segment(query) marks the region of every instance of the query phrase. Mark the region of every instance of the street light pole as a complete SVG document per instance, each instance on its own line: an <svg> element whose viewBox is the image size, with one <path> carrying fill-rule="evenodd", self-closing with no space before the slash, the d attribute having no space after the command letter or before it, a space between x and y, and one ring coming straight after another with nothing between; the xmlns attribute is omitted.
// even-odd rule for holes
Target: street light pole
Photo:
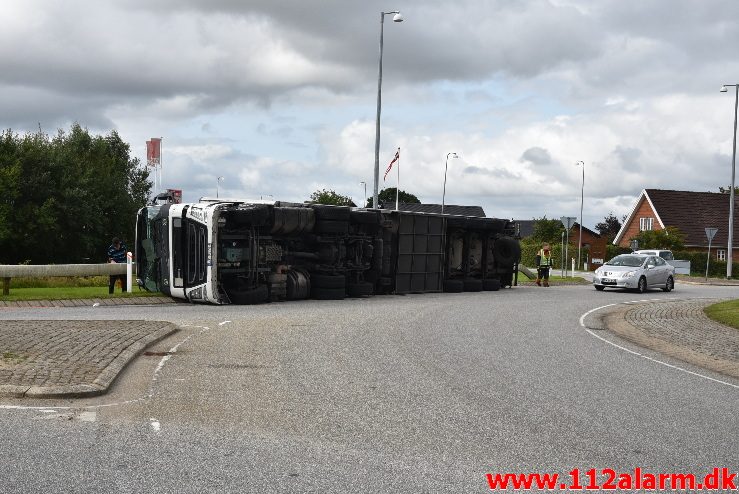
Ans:
<svg viewBox="0 0 739 494"><path fill-rule="evenodd" d="M445 193L447 174L448 164L448 160L451 155L454 158L458 158L458 156L456 152L451 152L446 154L445 168L443 188L442 205L441 210L441 214L445 213L444 212L445 200Z"/></svg>
<svg viewBox="0 0 739 494"><path fill-rule="evenodd" d="M726 275L727 279L732 278L733 244L733 229L734 217L735 173L736 149L737 121L737 109L739 105L739 84L724 84L721 89L721 92L728 92L727 87L731 86L735 87L735 106L733 144L732 164L732 168L730 190L729 220L728 231L728 249Z"/></svg>
<svg viewBox="0 0 739 494"><path fill-rule="evenodd" d="M379 165L380 131L381 109L382 64L383 50L384 16L387 14L395 14L393 18L393 22L402 22L403 18L399 11L393 11L389 12L381 12L381 16L380 20L381 26L380 31L379 54L378 86L377 93L376 135L375 142L375 154L374 177L373 202L373 208L378 208Z"/></svg>
<svg viewBox="0 0 739 494"><path fill-rule="evenodd" d="M582 230L583 212L584 192L585 168L584 161L578 161L575 166L582 166L582 175L581 198L580 216L579 227L578 254L578 258L577 263L578 269L580 269L581 263Z"/></svg>
<svg viewBox="0 0 739 494"><path fill-rule="evenodd" d="M220 181L224 179L224 177L223 176L219 176L218 178L217 176L217 192L216 196L218 199L219 195L219 187Z"/></svg>
<svg viewBox="0 0 739 494"><path fill-rule="evenodd" d="M366 182L362 181L360 181L359 184L364 186L364 201L362 205L362 206L364 209L367 205L367 199L366 186Z"/></svg>

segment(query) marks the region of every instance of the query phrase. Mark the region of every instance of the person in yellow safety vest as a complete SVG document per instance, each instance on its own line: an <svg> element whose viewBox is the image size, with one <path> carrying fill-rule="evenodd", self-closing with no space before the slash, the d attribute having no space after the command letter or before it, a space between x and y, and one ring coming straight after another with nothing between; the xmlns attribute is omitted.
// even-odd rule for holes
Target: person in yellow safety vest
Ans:
<svg viewBox="0 0 739 494"><path fill-rule="evenodd" d="M550 269L553 265L549 243L544 243L541 250L537 254L536 258L537 268L538 269L536 283L538 286L542 286L542 281L544 287L549 287L549 275Z"/></svg>

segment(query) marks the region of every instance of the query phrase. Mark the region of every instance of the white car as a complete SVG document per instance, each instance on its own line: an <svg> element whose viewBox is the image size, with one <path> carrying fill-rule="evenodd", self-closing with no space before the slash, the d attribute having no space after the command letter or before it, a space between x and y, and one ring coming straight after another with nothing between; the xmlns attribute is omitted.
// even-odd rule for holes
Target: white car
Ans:
<svg viewBox="0 0 739 494"><path fill-rule="evenodd" d="M666 292L674 290L674 278L675 268L657 255L631 254L623 254L614 257L596 270L593 277L593 284L596 290L601 291L608 287L639 291L641 293L653 288L659 288Z"/></svg>
<svg viewBox="0 0 739 494"><path fill-rule="evenodd" d="M649 249L645 250L638 250L633 252L634 254L655 255L660 257L666 260L666 261L670 261L674 260L674 256L671 250L667 250L653 249Z"/></svg>

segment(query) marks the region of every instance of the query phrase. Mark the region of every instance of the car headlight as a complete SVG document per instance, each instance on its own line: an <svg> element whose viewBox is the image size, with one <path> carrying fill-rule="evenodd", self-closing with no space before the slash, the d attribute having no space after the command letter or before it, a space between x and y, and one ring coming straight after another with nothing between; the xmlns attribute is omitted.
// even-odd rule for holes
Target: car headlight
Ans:
<svg viewBox="0 0 739 494"><path fill-rule="evenodd" d="M627 271L629 272L625 272L623 275L624 278L629 278L633 277L636 273L636 271Z"/></svg>

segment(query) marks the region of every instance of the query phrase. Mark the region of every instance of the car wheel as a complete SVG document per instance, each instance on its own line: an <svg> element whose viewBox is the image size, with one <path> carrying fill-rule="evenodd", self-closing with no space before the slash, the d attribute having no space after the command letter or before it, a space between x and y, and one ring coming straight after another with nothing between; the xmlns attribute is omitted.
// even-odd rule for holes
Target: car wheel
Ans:
<svg viewBox="0 0 739 494"><path fill-rule="evenodd" d="M595 289L598 291L603 291L605 287L606 286L598 285L594 285Z"/></svg>
<svg viewBox="0 0 739 494"><path fill-rule="evenodd" d="M645 293L647 290L647 282L645 277L641 277L639 280L637 290L640 293Z"/></svg>
<svg viewBox="0 0 739 494"><path fill-rule="evenodd" d="M661 289L665 292L669 292L674 289L674 280L672 276L669 276L666 282L665 288Z"/></svg>

